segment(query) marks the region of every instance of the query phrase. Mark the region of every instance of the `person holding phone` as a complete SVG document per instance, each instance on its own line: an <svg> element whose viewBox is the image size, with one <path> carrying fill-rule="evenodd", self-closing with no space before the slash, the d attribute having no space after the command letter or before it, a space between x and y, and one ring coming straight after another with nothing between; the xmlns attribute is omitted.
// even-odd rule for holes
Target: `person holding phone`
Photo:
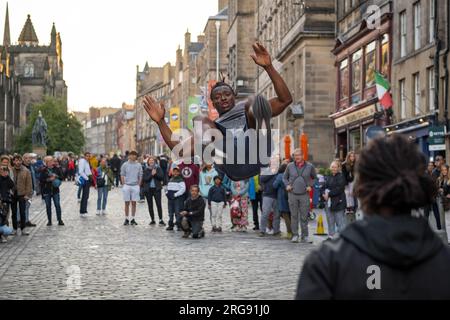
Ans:
<svg viewBox="0 0 450 320"><path fill-rule="evenodd" d="M62 172L60 168L55 167L55 163L57 160L50 156L44 158L45 167L42 170L40 177L41 186L42 194L44 198L46 204L46 208L48 220L47 226L52 226L52 199L55 207L59 227L60 226L64 226L64 222L62 220L62 212L60 204L60 187L62 182L63 176Z"/></svg>

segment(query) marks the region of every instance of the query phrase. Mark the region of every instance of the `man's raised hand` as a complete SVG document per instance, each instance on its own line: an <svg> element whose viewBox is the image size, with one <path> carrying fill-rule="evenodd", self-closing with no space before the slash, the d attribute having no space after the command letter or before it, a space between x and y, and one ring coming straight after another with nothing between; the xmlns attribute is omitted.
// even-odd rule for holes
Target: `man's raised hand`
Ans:
<svg viewBox="0 0 450 320"><path fill-rule="evenodd" d="M159 123L164 119L165 113L165 108L163 103L159 103L151 96L145 96L143 102L143 104L144 108L150 117L154 122Z"/></svg>
<svg viewBox="0 0 450 320"><path fill-rule="evenodd" d="M264 68L269 66L272 65L272 60L270 55L266 48L261 44L261 43L257 42L253 45L253 49L255 53L251 55L256 64Z"/></svg>

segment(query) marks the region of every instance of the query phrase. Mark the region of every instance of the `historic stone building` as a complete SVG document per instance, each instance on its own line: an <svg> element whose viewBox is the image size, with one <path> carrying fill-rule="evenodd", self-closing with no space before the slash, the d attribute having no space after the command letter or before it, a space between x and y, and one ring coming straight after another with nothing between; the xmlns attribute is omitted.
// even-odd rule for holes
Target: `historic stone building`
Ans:
<svg viewBox="0 0 450 320"><path fill-rule="evenodd" d="M228 18L229 22L228 39L228 74L230 83L238 94L238 99L243 99L255 93L255 82L257 71L257 67L250 56L253 52L252 46L256 39L256 23L257 1L253 0L240 1L238 0L228 0Z"/></svg>
<svg viewBox="0 0 450 320"><path fill-rule="evenodd" d="M308 138L309 150L309 160L320 166L327 166L334 157L333 134L333 126L328 116L334 111L335 97L334 58L331 52L334 46L335 32L335 4L333 0L280 1L260 0L256 20L258 41L265 45L275 60L274 66L282 75L291 91L294 101L289 110L273 121L273 127L280 129L280 146L282 156L284 156L284 141L291 141L291 150L295 147L300 147L301 134L306 134ZM258 75L256 83L256 91L263 94L269 98L274 97L276 93L267 74L258 67Z"/></svg>
<svg viewBox="0 0 450 320"><path fill-rule="evenodd" d="M228 19L228 1L221 1L219 4L219 14L209 17L204 30L204 47L199 54L196 65L198 94L202 97L203 103L208 105L208 116L212 119L216 119L218 114L213 107L209 98L210 88L220 79L221 75L226 77L228 72L228 32L229 28Z"/></svg>
<svg viewBox="0 0 450 320"><path fill-rule="evenodd" d="M371 127L382 127L389 124L389 118L380 105L376 90L375 73L379 72L389 81L391 81L392 61L392 46L394 42L392 34L392 2L381 0L355 1L344 0L346 1L337 1L337 27L336 44L333 52L335 56L335 81L337 85L335 105L335 112L329 117L334 121L336 147L335 154L343 160L349 151L359 152L367 143L366 130Z"/></svg>
<svg viewBox="0 0 450 320"><path fill-rule="evenodd" d="M191 42L191 33L187 31L184 37L185 41L184 46L184 50L178 49L176 53L176 60L174 82L174 89L172 103L172 108L180 108L179 115L181 128L188 128L188 98L197 95L199 90L196 79L197 72L196 67L197 59L204 46L204 37L200 35L197 39L197 42Z"/></svg>
<svg viewBox="0 0 450 320"><path fill-rule="evenodd" d="M86 114L87 118L82 122L84 131L85 141L85 150L97 155L102 155L116 153L119 149L118 142L119 144L118 133L118 123L116 119L118 114L122 113L122 110L117 108L99 108L91 107L88 114Z"/></svg>
<svg viewBox="0 0 450 320"><path fill-rule="evenodd" d="M392 2L393 10L393 36L395 40L392 53L393 58L392 71L392 90L394 105L394 112L393 123L387 127L388 134L403 133L416 140L422 151L432 159L439 154L446 155L444 144L429 146L429 134L432 127L440 127L443 132L448 129L448 64L449 42L449 1L429 0L423 0L414 2L403 0Z"/></svg>
<svg viewBox="0 0 450 320"><path fill-rule="evenodd" d="M166 108L167 115L166 120L169 124L169 111L172 105L171 97L173 92L175 67L168 63L163 68L150 68L147 63L143 71L139 72L139 66L137 69L137 94L135 103L136 113L136 145L137 151L141 154L157 154L162 153L165 144L161 137L158 127L150 118L143 107L143 100L146 95L153 96L159 103L163 102Z"/></svg>
<svg viewBox="0 0 450 320"><path fill-rule="evenodd" d="M33 105L43 101L44 96L52 96L62 99L67 109L67 87L63 75L62 45L61 38L54 24L51 29L51 43L47 45L40 45L29 14L18 39L18 43L12 43L11 39L8 6L6 12L3 43L0 47L1 57L1 78L3 94L5 98L0 100L0 149L12 150L14 136L20 133L20 130L26 126L28 117Z"/></svg>

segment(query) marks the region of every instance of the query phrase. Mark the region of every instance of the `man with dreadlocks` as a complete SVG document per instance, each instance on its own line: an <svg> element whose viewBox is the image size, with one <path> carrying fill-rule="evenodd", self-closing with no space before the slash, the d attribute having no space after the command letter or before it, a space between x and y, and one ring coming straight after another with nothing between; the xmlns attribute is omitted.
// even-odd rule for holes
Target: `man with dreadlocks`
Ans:
<svg viewBox="0 0 450 320"><path fill-rule="evenodd" d="M262 163L260 159L253 163L249 159L259 152L258 146L251 145L246 136L245 153L238 149L237 132L244 133L251 129L259 131L264 123L267 130L268 153L272 152L270 119L281 115L292 102L292 96L286 84L274 67L269 52L259 43L254 43L253 48L254 52L251 56L256 64L265 69L273 84L277 96L269 101L261 96L253 97L236 104L236 94L231 86L222 81L216 84L211 91L211 99L220 116L215 122L206 117L202 118L203 128L219 129L223 136L223 140L234 139L234 159L227 158L224 164L216 165L217 170L234 181L244 180L260 174L261 169L270 165ZM164 120L165 112L164 104L159 104L152 96L146 96L144 100L144 107L151 118L158 126L167 145L172 151L180 142L172 139L172 132ZM194 150L194 135L182 144L187 145L192 155ZM244 163L235 160L237 156L245 156ZM226 154L226 145L224 144L222 152Z"/></svg>

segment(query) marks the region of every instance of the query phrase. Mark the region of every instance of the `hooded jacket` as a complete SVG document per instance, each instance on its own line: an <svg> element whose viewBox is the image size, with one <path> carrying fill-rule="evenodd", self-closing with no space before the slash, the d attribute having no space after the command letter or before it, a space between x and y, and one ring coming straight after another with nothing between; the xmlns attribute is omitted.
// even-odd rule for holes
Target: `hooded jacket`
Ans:
<svg viewBox="0 0 450 320"><path fill-rule="evenodd" d="M388 218L377 216L369 217L362 221L354 223L344 230L339 238L327 241L317 250L311 253L305 261L299 281L296 299L309 300L349 299L353 300L388 299L450 299L450 250L432 230L426 220L422 218L414 218L409 215L401 215Z"/></svg>

